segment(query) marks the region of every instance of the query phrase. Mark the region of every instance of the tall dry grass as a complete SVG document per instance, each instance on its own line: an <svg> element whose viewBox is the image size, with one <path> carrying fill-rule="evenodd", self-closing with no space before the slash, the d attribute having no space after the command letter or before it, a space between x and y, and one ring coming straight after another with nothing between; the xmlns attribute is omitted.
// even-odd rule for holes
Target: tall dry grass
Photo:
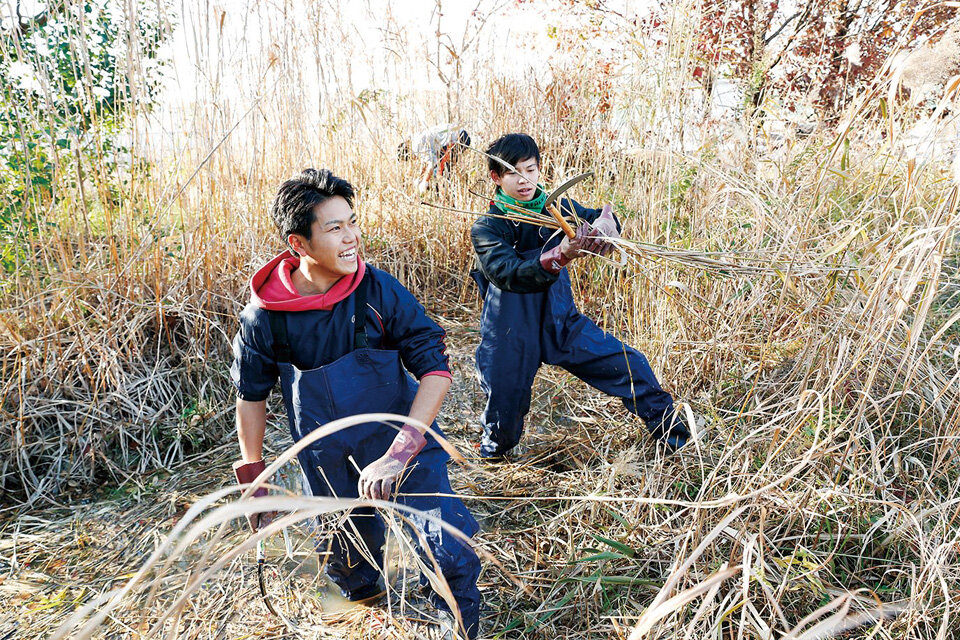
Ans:
<svg viewBox="0 0 960 640"><path fill-rule="evenodd" d="M41 559L73 533L40 514L80 495L94 482L139 484L142 476L193 458L225 466L232 436L228 348L251 270L279 249L265 212L278 181L306 166L327 166L356 184L367 259L397 275L460 340L461 376L445 416L455 443L467 449L477 430L478 387L468 378L478 303L470 278L469 218L422 205L412 186L413 168L394 159L395 144L424 124L453 118L465 123L479 148L503 132L523 130L541 141L548 181L591 168L600 176L577 191L581 203L614 202L628 238L686 252L674 261L647 259L623 268L583 260L572 269L575 295L586 313L649 356L664 385L708 419L699 442L678 458L664 458L636 435L641 428L613 404L586 391L561 372L546 369L537 383L526 458L495 472L453 467L452 473L488 526L477 541L504 566L488 565L482 581L488 609L483 629L513 637L785 638L846 637L949 638L956 634L958 468L955 455L958 423L957 187L939 162L907 161L898 142L920 112L896 93L897 69L890 66L835 131L774 137L758 127L710 123L687 80L692 63L687 5L679 8L668 46L652 48L615 17L608 28L622 39L623 68L603 74L588 46L556 61L552 77L527 74L519 85L469 36L453 43L460 69L456 92L437 95L405 90L419 74L434 73L400 30L382 94L353 85L346 64L363 65L364 48L343 35L350 31L322 7L285 20L256 5L259 27L237 43L218 36L219 8L204 4L191 38L201 79L191 100L163 113L135 113L134 155L150 159L150 171L110 176L92 170L83 194L35 206L49 227L26 246L29 257L2 285L2 486L8 524L36 538L7 544L10 579L24 579L15 549L29 543ZM135 611L153 622L177 609L163 633L210 638L223 630L188 621L222 618L256 597L240 581L190 600L196 617L175 603L182 590L163 591L146 612L136 590L115 603L108 630ZM429 202L482 212L487 184L482 157L468 155ZM725 260L760 254L775 268L756 273L696 266L705 254ZM73 600L22 613L23 624L49 629L68 618ZM233 540L205 548L229 572L241 571L227 556L243 539L236 531ZM170 580L181 589L207 565L190 556ZM264 629L265 611L244 609L235 625ZM597 113L600 81L610 83L615 112ZM956 86L942 97L944 131L957 101ZM808 262L841 269L805 276L790 267ZM224 89L237 66L251 79L236 93ZM109 586L92 580L75 604L90 602ZM301 87L320 75L320 103ZM133 572L141 564L121 557L113 561ZM616 110L630 113L629 123L616 125Z"/></svg>

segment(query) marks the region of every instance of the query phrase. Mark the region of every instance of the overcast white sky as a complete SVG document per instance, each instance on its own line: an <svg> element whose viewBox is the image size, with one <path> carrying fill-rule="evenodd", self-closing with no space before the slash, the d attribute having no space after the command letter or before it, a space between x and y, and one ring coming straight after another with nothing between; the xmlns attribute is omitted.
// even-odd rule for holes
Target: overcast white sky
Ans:
<svg viewBox="0 0 960 640"><path fill-rule="evenodd" d="M550 46L546 33L547 22L540 13L554 3L550 1L519 5L513 1L483 0L479 3L447 0L438 7L436 0L408 0L389 2L385 0L328 0L316 4L313 19L326 13L331 26L338 27L345 42L329 42L326 46L351 48L350 82L357 91L377 85L381 87L392 78L386 77L387 61L402 40L407 53L413 55L426 68L428 53L436 51L438 26L458 50L462 44L464 32L474 33L483 21L482 46L498 59L521 58L531 65L542 59L529 54L531 49ZM197 84L209 79L211 61L224 57L228 69L245 66L242 57L262 48L291 46L277 38L285 31L283 22L294 23L303 20L305 0L234 0L230 2L182 4L181 22L173 37L173 72L171 76L171 90L181 94L190 93ZM413 78L415 85L402 88L430 89L443 87L436 73L423 73ZM225 56L211 56L211 50L224 52ZM218 20L223 11L222 31ZM202 59L206 64L196 65Z"/></svg>

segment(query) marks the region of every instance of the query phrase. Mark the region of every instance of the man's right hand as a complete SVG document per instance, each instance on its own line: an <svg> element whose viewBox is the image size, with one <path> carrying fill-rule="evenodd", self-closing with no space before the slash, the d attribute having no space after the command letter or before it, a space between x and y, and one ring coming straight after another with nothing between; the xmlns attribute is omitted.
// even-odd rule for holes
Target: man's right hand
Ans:
<svg viewBox="0 0 960 640"><path fill-rule="evenodd" d="M569 261L586 255L599 253L604 243L601 239L594 234L594 229L587 223L583 223L577 229L574 238L564 237L559 246L561 254Z"/></svg>
<svg viewBox="0 0 960 640"><path fill-rule="evenodd" d="M560 244L545 252L540 255L540 263L544 270L550 273L557 274L572 260L593 253L599 253L604 244L603 240L596 235L594 230L588 223L584 223L576 230L574 238L569 238L565 234Z"/></svg>
<svg viewBox="0 0 960 640"><path fill-rule="evenodd" d="M248 484L254 481L266 468L264 461L260 460L248 463L241 460L233 463L233 469L238 484ZM261 527L266 526L275 518L277 512L271 511L264 511L247 514L248 523L252 531L255 532ZM264 497L268 495L268 490L264 487L259 487L253 492L253 497L258 498Z"/></svg>

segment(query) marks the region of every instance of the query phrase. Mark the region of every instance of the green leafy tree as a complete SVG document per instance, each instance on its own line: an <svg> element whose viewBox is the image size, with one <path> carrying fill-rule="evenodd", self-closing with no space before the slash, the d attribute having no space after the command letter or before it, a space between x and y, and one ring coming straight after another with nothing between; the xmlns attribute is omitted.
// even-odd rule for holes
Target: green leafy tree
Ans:
<svg viewBox="0 0 960 640"><path fill-rule="evenodd" d="M9 271L19 260L26 239L38 230L42 213L66 193L77 193L81 199L93 195L82 192L85 180L95 185L103 205L108 205L110 185L120 169L129 168L127 123L135 110L149 108L158 93L161 63L157 53L172 31L164 3L138 3L136 16L125 13L124 4L116 0L100 1L54 0L44 3L29 3L40 10L24 16L22 2L0 2L0 178L0 260Z"/></svg>

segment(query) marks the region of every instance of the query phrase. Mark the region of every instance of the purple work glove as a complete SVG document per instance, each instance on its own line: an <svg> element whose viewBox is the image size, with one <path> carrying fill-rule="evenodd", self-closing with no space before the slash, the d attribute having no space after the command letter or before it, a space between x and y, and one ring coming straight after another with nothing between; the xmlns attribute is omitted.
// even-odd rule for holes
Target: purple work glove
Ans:
<svg viewBox="0 0 960 640"><path fill-rule="evenodd" d="M266 466L263 460L247 463L241 460L233 463L233 469L238 484L247 484L251 483L265 470ZM256 532L261 526L265 526L271 522L277 513L269 510L264 512L247 514L247 520L252 531ZM253 497L258 498L264 497L268 495L268 490L262 486L254 490Z"/></svg>
<svg viewBox="0 0 960 640"><path fill-rule="evenodd" d="M576 231L574 238L564 237L559 245L541 254L540 259L541 266L547 271L554 274L559 274L563 267L572 260L593 253L597 253L604 244L602 240L593 235L593 230L588 223L583 223Z"/></svg>
<svg viewBox="0 0 960 640"><path fill-rule="evenodd" d="M604 206L600 215L593 224L591 236L601 239L600 255L605 256L612 252L613 248L613 244L602 240L604 238L614 238L618 239L621 237L617 227L617 223L612 213L612 205L608 203Z"/></svg>
<svg viewBox="0 0 960 640"><path fill-rule="evenodd" d="M358 492L362 498L386 500L390 498L392 486L409 463L424 447L427 442L425 436L417 429L410 425L404 425L399 431L397 435L384 455L368 465L362 470L358 483Z"/></svg>

